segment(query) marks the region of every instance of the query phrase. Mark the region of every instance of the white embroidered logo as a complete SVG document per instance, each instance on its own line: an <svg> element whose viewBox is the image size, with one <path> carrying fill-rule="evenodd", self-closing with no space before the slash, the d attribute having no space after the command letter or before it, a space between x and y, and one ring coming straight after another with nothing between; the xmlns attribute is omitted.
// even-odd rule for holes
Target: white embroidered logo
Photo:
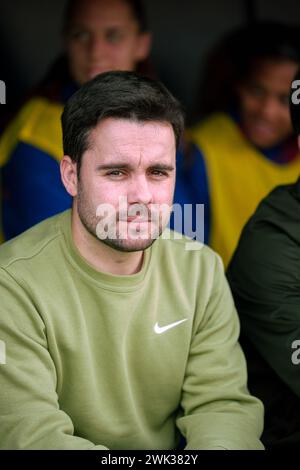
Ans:
<svg viewBox="0 0 300 470"><path fill-rule="evenodd" d="M169 330L186 321L187 321L187 318L180 320L176 322L169 324L165 326L161 327L158 325L158 321L154 326L154 332L157 334L161 334Z"/></svg>

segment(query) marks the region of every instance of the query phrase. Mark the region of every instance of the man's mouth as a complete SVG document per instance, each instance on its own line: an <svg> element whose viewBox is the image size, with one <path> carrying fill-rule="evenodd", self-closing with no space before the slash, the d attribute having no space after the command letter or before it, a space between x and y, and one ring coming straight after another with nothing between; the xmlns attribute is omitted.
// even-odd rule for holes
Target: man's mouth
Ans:
<svg viewBox="0 0 300 470"><path fill-rule="evenodd" d="M251 139L251 134L254 138L256 137L262 139L272 139L276 138L277 134L276 130L273 125L261 120L254 119L247 121L249 122L244 124L246 124L245 128L246 134L248 129L249 136Z"/></svg>

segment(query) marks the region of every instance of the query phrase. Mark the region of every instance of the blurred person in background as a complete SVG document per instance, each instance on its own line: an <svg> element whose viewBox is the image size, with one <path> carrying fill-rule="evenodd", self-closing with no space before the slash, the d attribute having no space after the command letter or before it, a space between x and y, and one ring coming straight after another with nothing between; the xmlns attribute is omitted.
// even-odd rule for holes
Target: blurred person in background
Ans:
<svg viewBox="0 0 300 470"><path fill-rule="evenodd" d="M42 220L66 209L71 206L71 198L64 188L60 178L59 165L63 155L60 119L65 102L81 85L100 73L112 70L120 70L137 71L146 75L154 75L148 58L151 45L151 36L148 30L145 10L141 0L70 0L66 6L63 32L65 52L56 62L45 79L33 92L7 127L0 140L0 151L2 210L2 228L4 239L10 239Z"/></svg>
<svg viewBox="0 0 300 470"><path fill-rule="evenodd" d="M289 97L290 85L300 63L300 37L298 28L274 23L261 23L237 30L224 39L213 52L203 81L202 94L202 120L187 132L189 143L183 151L178 154L178 168L174 202L205 205L204 224L204 241L213 247L222 257L225 265L227 265L237 244L242 227L253 212L261 199L278 184L294 181L300 172L300 156L289 113Z"/></svg>

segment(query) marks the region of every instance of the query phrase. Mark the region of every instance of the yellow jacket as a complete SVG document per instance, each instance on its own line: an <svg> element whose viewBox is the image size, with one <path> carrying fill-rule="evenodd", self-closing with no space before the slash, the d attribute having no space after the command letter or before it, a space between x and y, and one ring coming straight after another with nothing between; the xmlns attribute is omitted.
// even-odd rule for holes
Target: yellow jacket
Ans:
<svg viewBox="0 0 300 470"><path fill-rule="evenodd" d="M236 124L228 115L221 113L213 115L203 123L190 130L188 134L193 142L200 148L203 153L207 173L211 205L211 221L210 244L222 257L226 267L236 247L242 228L255 210L259 202L277 185L293 182L297 179L300 173L300 155L291 162L286 164L279 164L268 159L245 138Z"/></svg>

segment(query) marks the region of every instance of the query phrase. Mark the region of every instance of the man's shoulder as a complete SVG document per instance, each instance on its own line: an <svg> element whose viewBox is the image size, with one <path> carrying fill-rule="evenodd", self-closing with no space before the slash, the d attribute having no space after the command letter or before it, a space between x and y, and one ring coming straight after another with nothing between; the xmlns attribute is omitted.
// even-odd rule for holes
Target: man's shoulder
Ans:
<svg viewBox="0 0 300 470"><path fill-rule="evenodd" d="M204 136L213 134L214 138L216 138L216 131L224 130L228 130L228 128L236 127L235 123L230 114L223 112L215 112L210 115L197 123L187 131L188 135L199 136L206 135Z"/></svg>
<svg viewBox="0 0 300 470"><path fill-rule="evenodd" d="M6 130L10 130L10 128L26 135L30 132L33 132L41 128L41 122L52 120L59 120L63 109L63 105L56 101L52 101L45 97L41 96L33 96L26 101L25 101L16 114L10 122Z"/></svg>
<svg viewBox="0 0 300 470"><path fill-rule="evenodd" d="M158 246L159 245L160 258L161 262L165 257L175 260L177 265L182 269L186 267L188 271L195 264L199 267L206 265L208 267L212 267L216 262L220 261L220 256L208 246L178 232L166 228L159 240Z"/></svg>
<svg viewBox="0 0 300 470"><path fill-rule="evenodd" d="M265 238L266 234L277 233L279 232L291 236L300 242L300 234L298 235L300 224L300 179L296 183L292 184L277 186L261 201L253 215L246 226L244 232L256 232L261 238Z"/></svg>
<svg viewBox="0 0 300 470"><path fill-rule="evenodd" d="M13 239L6 242L0 246L0 267L9 271L17 271L24 263L28 263L29 260L39 260L46 256L48 248L52 246L55 241L62 236L60 228L62 218L67 218L69 210L64 212L64 213L53 216L41 222Z"/></svg>
<svg viewBox="0 0 300 470"><path fill-rule="evenodd" d="M27 106L29 106L31 110L29 118L21 129L19 137L21 141L29 144L55 157L59 162L62 157L62 133L60 120L63 109L63 106L59 103L50 101L44 98L37 97L29 102Z"/></svg>
<svg viewBox="0 0 300 470"><path fill-rule="evenodd" d="M279 285L291 285L291 281L298 287L298 280L300 272L300 197L298 188L299 182L295 184L278 186L262 200L255 212L243 229L237 249L231 261L228 271L228 276L235 284L243 282L245 286L256 285L256 295L267 296L266 286L270 287L273 296ZM261 291L258 291L257 285L261 285Z"/></svg>
<svg viewBox="0 0 300 470"><path fill-rule="evenodd" d="M205 155L210 154L210 150L225 152L224 151L226 148L226 155L232 153L232 148L235 149L236 145L243 146L245 141L241 137L237 124L229 114L222 112L212 114L195 126L187 131L187 136L192 142L197 144Z"/></svg>
<svg viewBox="0 0 300 470"><path fill-rule="evenodd" d="M62 113L63 107L60 103L50 101L45 98L36 96L26 101L22 107L8 125L2 135L0 141L0 165L4 166L10 158L11 153L19 142L23 142L39 149L53 156L60 161L62 154L62 135L60 119Z"/></svg>
<svg viewBox="0 0 300 470"><path fill-rule="evenodd" d="M187 296L190 300L201 299L202 305L206 305L215 288L223 284L225 277L223 264L219 255L206 245L190 239L182 235L181 238L176 238L177 233L170 231L170 238L161 240L157 244L157 249L155 260L157 270L160 273L161 281L165 283L173 288L174 296L179 295Z"/></svg>

